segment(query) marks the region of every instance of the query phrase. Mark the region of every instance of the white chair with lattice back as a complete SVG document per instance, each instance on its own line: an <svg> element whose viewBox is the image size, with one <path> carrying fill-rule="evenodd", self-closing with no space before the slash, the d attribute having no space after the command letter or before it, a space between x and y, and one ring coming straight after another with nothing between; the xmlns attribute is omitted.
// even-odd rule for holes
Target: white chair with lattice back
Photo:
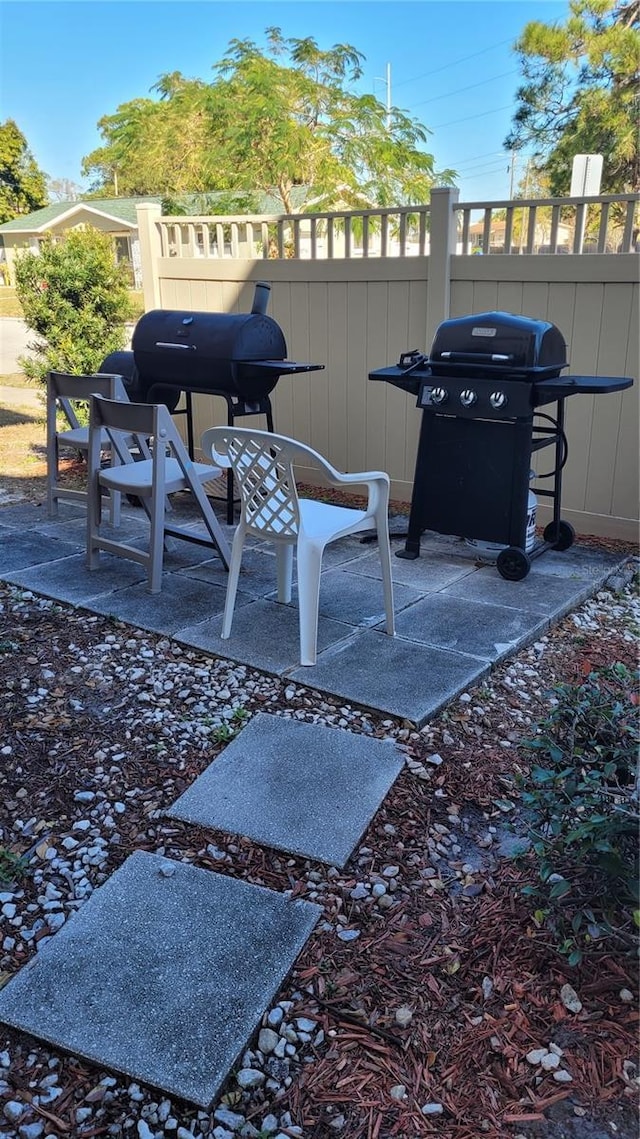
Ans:
<svg viewBox="0 0 640 1139"><path fill-rule="evenodd" d="M327 544L347 535L376 528L382 573L387 634L394 636L394 617L388 520L389 478L386 473L375 471L347 474L336 471L323 457L306 445L273 433L245 428L219 427L207 430L202 437L202 452L220 467L231 468L240 490L241 516L234 536L221 637L226 640L230 635L244 543L247 535L274 543L277 557L278 601L288 603L291 599L293 549L296 548L299 607L301 665L313 665L316 661L320 581L323 551ZM317 468L332 485L343 488L365 486L368 492L367 509L355 509L299 497L293 469L295 461Z"/></svg>
<svg viewBox="0 0 640 1139"><path fill-rule="evenodd" d="M113 400L129 402L122 376L116 374L100 373L89 375L77 375L52 371L47 374L46 417L47 500L48 516L52 518L58 517L58 501L87 502L87 493L86 489L72 488L60 482L60 462L62 449L78 454L86 460L89 444L89 427L81 425L78 415L78 405L84 405L87 413L90 395L95 393ZM115 492L110 495L110 520L115 527L120 524L121 494ZM101 438L101 449L111 451L111 461L115 465L121 461L111 447L110 441L105 431ZM58 428L61 415L65 417L68 427Z"/></svg>
<svg viewBox="0 0 640 1139"><path fill-rule="evenodd" d="M147 568L148 586L152 593L160 592L165 538L169 536L213 547L227 569L229 565L230 555L228 544L203 488L204 484L221 477L221 470L217 467L191 460L165 405L122 403L93 395L90 402L89 463L89 502L87 514L87 563L90 569L98 567L100 550L136 561ZM150 521L150 539L148 549L144 550L101 534L101 491L102 487L139 498ZM188 525L169 524L166 519L168 495L185 490L192 492L207 530L207 537L200 536ZM119 466L103 469L100 461L101 439L105 431L120 460ZM128 442L132 437L137 443L141 457L136 461Z"/></svg>

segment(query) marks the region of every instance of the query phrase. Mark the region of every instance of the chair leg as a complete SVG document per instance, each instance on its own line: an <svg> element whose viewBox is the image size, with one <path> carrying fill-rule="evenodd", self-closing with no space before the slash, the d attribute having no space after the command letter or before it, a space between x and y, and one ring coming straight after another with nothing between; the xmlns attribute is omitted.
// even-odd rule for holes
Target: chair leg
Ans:
<svg viewBox="0 0 640 1139"><path fill-rule="evenodd" d="M59 459L57 438L55 438L48 444L47 453L47 509L48 517L52 519L59 516L57 492Z"/></svg>
<svg viewBox="0 0 640 1139"><path fill-rule="evenodd" d="M151 593L157 593L161 590L163 566L164 544L165 534L164 530L165 516L165 496L155 493L151 497L150 512L150 533L148 579L148 587Z"/></svg>
<svg viewBox="0 0 640 1139"><path fill-rule="evenodd" d="M277 574L278 598L278 602L287 604L291 602L292 590L293 548L292 543L285 543L281 542L276 544Z"/></svg>
<svg viewBox="0 0 640 1139"><path fill-rule="evenodd" d="M384 512L380 511L376 518L377 539L381 565L386 621L386 633L391 636L395 636L395 625L390 543L388 529L387 512L385 507Z"/></svg>
<svg viewBox="0 0 640 1139"><path fill-rule="evenodd" d="M321 570L323 547L307 541L299 542L297 549L297 578L299 602L300 642L300 651L301 665L312 665L316 664L318 615Z"/></svg>
<svg viewBox="0 0 640 1139"><path fill-rule="evenodd" d="M195 478L190 484L190 488L198 504L208 532L217 549L225 569L229 569L230 553L225 536L202 485Z"/></svg>
<svg viewBox="0 0 640 1139"><path fill-rule="evenodd" d="M109 519L111 524L114 528L118 528L121 523L121 502L122 496L120 491L110 490L109 495L110 506L109 507ZM114 446L111 446L111 466L113 467L122 465L120 459Z"/></svg>
<svg viewBox="0 0 640 1139"><path fill-rule="evenodd" d="M88 469L87 478L87 566L90 570L98 568L100 561L100 550L95 544L95 540L98 536L101 522L101 488L97 471L93 475Z"/></svg>
<svg viewBox="0 0 640 1139"><path fill-rule="evenodd" d="M241 521L236 530L233 539L229 568L227 588L221 635L221 639L228 639L230 635L236 596L245 537L245 532Z"/></svg>

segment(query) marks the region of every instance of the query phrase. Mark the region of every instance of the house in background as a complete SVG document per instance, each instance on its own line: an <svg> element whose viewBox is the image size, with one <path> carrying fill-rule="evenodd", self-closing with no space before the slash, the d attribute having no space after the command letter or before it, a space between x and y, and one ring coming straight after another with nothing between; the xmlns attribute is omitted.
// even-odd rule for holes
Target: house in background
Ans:
<svg viewBox="0 0 640 1139"><path fill-rule="evenodd" d="M525 214L525 209L516 210L510 250L505 250L506 219L492 216L489 234L489 253L509 253L514 254L526 252L528 237L527 229L528 219ZM573 228L561 222L557 228L556 249L552 250L549 244L551 229L551 209L543 206L537 210L533 243L533 253L568 253L573 236ZM459 248L458 252L463 253L482 251L485 224L483 219L469 226L469 236L471 247L466 249ZM512 204L517 208L517 200Z"/></svg>
<svg viewBox="0 0 640 1139"><path fill-rule="evenodd" d="M110 235L114 246L114 256L118 262L125 262L130 268L132 286L137 289L142 287L136 206L144 202L161 203L161 197L138 197L132 198L94 199L79 201L55 203L0 225L0 241L3 247L6 270L5 283L14 284L14 264L16 252L27 250L38 251L41 242L46 235L58 236L74 228L92 226Z"/></svg>

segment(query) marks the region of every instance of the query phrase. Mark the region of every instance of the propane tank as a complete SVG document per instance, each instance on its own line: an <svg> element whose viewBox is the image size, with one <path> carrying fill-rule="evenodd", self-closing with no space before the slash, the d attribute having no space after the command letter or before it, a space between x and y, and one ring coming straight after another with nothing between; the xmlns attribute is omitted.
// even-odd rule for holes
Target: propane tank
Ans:
<svg viewBox="0 0 640 1139"><path fill-rule="evenodd" d="M536 530L537 498L530 486L528 495L525 552L530 553L535 544ZM536 477L535 471L530 470L529 476L530 480Z"/></svg>
<svg viewBox="0 0 640 1139"><path fill-rule="evenodd" d="M525 546L525 553L530 553L535 545L536 531L537 498L530 486L529 488L527 506L527 512ZM466 544L476 551L481 560L494 563L501 551L507 547L503 544L482 541L475 539L465 539ZM536 478L536 472L530 469L529 480Z"/></svg>

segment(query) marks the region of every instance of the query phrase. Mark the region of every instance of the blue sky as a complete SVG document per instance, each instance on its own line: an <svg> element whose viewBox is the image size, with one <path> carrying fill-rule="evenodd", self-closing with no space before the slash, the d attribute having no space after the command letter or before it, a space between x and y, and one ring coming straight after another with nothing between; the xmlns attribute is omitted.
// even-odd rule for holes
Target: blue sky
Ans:
<svg viewBox="0 0 640 1139"><path fill-rule="evenodd" d="M537 19L547 22L565 19L568 4L554 0L423 0L296 0L274 3L240 0L224 3L163 0L38 0L0 0L0 119L13 118L24 133L39 165L53 178L67 178L81 185L81 158L101 143L96 122L124 101L147 96L160 73L178 70L189 77L211 78L211 65L222 57L231 38L252 38L261 44L266 26L279 26L288 37L314 36L324 49L338 42L349 42L366 56L360 91L373 92L384 102L386 98L386 68L391 65L391 102L421 119L432 130L427 149L435 155L437 166L458 169L461 200L507 198L511 179L502 145L510 124L519 75L512 44L528 20ZM516 183L524 168L523 157L516 168Z"/></svg>

